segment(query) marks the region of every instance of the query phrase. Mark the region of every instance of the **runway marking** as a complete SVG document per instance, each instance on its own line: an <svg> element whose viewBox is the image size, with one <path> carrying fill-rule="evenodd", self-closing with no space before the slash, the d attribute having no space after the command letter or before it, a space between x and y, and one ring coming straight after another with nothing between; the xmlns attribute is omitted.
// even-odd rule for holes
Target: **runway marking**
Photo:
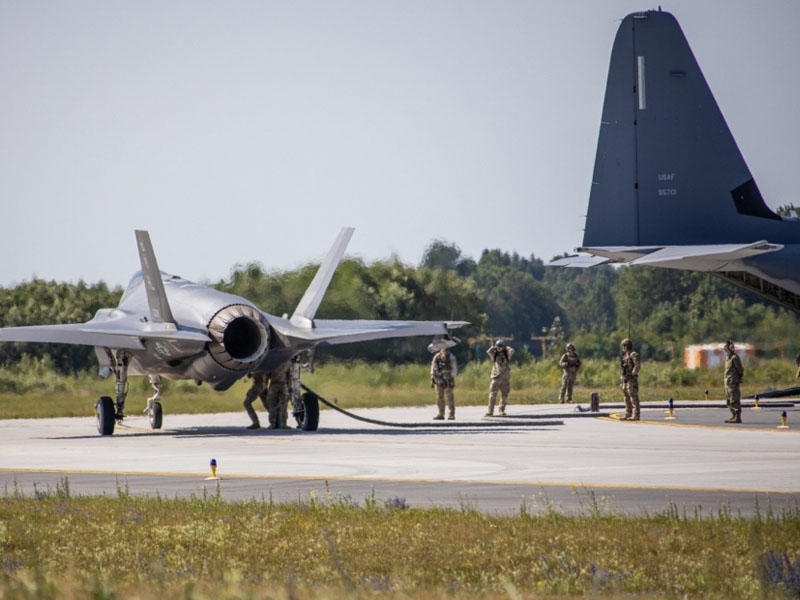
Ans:
<svg viewBox="0 0 800 600"><path fill-rule="evenodd" d="M595 483L586 482L510 481L501 481L461 479L397 478L385 477L375 478L367 477L335 476L243 474L226 473L218 475L217 480L221 482L232 479L267 480L293 480L302 481L379 483L384 482L389 483L464 484L498 486L549 487L583 489L661 490L665 491L751 493L766 494L799 495L800 491L792 491L768 489L728 488L721 487L663 486L654 485ZM23 473L95 475L137 476L188 478L198 478L206 481L210 479L206 473L195 473L144 471L115 471L80 469L0 468L0 473Z"/></svg>

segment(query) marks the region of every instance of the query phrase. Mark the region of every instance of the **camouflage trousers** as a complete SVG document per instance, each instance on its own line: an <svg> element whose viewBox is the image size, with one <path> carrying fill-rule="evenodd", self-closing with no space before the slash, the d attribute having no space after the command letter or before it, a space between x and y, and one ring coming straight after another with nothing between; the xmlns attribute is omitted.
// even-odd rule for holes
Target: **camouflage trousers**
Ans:
<svg viewBox="0 0 800 600"><path fill-rule="evenodd" d="M287 428L288 406L289 391L288 384L284 383L270 384L267 394L266 407L268 412L270 428Z"/></svg>
<svg viewBox="0 0 800 600"><path fill-rule="evenodd" d="M453 387L449 385L444 385L436 384L435 387L437 395L437 400L438 414L440 417L444 417L445 411L445 406L447 406L450 417L454 417L455 411L455 407Z"/></svg>
<svg viewBox="0 0 800 600"><path fill-rule="evenodd" d="M510 391L510 385L511 381L510 376L499 376L491 379L489 391L488 406L488 412L492 413L494 409L498 392L501 396L500 409L504 413Z"/></svg>
<svg viewBox="0 0 800 600"><path fill-rule="evenodd" d="M562 381L559 399L561 403L565 403L565 401L571 403L573 399L573 389L576 378L576 373L564 371L562 375Z"/></svg>
<svg viewBox="0 0 800 600"><path fill-rule="evenodd" d="M621 384L626 410L626 417L639 419L640 415L640 406L639 393L638 378L631 378Z"/></svg>
<svg viewBox="0 0 800 600"><path fill-rule="evenodd" d="M739 384L725 384L725 396L727 405L734 417L741 412L741 393Z"/></svg>
<svg viewBox="0 0 800 600"><path fill-rule="evenodd" d="M254 377L252 386L248 390L243 405L253 424L258 425L259 421L258 417L252 405L256 399L260 397L264 408L268 410L268 405L265 396L265 386L262 378L258 377Z"/></svg>

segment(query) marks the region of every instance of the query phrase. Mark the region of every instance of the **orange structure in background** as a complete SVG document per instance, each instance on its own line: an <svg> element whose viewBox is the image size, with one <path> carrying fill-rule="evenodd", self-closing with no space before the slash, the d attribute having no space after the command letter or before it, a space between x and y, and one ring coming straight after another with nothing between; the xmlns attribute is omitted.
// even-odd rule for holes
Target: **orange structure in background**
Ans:
<svg viewBox="0 0 800 600"><path fill-rule="evenodd" d="M721 367L724 363L726 354L723 347L723 343L711 343L707 344L697 344L684 347L684 363L686 367L690 369L703 368L707 369ZM755 350L752 344L735 342L736 353L744 361L746 358L755 356Z"/></svg>

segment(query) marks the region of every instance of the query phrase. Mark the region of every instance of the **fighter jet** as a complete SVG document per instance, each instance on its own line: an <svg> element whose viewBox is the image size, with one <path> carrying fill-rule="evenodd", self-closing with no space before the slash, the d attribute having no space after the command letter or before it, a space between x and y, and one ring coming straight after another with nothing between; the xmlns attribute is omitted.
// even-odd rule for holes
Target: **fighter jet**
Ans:
<svg viewBox="0 0 800 600"><path fill-rule="evenodd" d="M552 261L550 265L582 267L611 262L709 272L794 310L800 310L800 283L797 266L800 258L800 220L779 216L766 205L675 17L661 10L629 14L621 23L612 50L582 247L575 250L581 254Z"/></svg>
<svg viewBox="0 0 800 600"><path fill-rule="evenodd" d="M316 320L315 315L353 232L353 228L343 228L291 316L278 317L262 311L245 298L219 291L160 271L148 232L135 230L141 268L131 279L117 307L100 309L90 321L83 323L0 328L0 342L37 342L87 345L95 348L102 375L115 375L115 401L109 396L100 396L95 405L98 432L102 435L112 435L116 424L124 420L128 375L148 375L154 392L147 402L146 412L153 430L162 427L161 378L186 379L209 384L214 390L225 390L249 373L271 371L288 361L307 356L318 346L391 338L431 335L436 343L451 340L450 330L468 324L460 321ZM300 429L317 430L319 418L319 398L307 391L294 406L293 412Z"/></svg>

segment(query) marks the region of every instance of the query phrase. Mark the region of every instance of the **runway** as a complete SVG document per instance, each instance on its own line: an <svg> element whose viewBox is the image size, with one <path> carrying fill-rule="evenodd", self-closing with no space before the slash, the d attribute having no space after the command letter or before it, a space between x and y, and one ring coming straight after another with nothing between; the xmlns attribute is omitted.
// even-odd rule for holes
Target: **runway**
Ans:
<svg viewBox="0 0 800 600"><path fill-rule="evenodd" d="M483 418L484 407L459 407L456 422L433 422L433 408L365 409L354 411L364 418L417 425L412 428L387 427L354 420L332 410L323 410L318 432L245 430L248 419L243 412L208 415L171 415L165 405L164 430L151 431L145 417L129 417L113 436L98 436L94 417L0 421L0 486L5 494L27 495L67 489L70 494L147 495L165 498L218 495L227 500L316 501L389 504L412 507L445 507L476 510L492 514L539 513L554 510L569 514L621 513L636 515L675 511L687 517L791 511L800 510L800 409L791 401L743 410L743 425L722 424L729 412L720 405L706 404L704 408L675 407L672 420L662 404L644 404L641 422L623 422L615 418L616 407L601 406L601 416L589 416L570 405L509 406L509 417ZM211 479L210 460L216 459L218 479Z"/></svg>

